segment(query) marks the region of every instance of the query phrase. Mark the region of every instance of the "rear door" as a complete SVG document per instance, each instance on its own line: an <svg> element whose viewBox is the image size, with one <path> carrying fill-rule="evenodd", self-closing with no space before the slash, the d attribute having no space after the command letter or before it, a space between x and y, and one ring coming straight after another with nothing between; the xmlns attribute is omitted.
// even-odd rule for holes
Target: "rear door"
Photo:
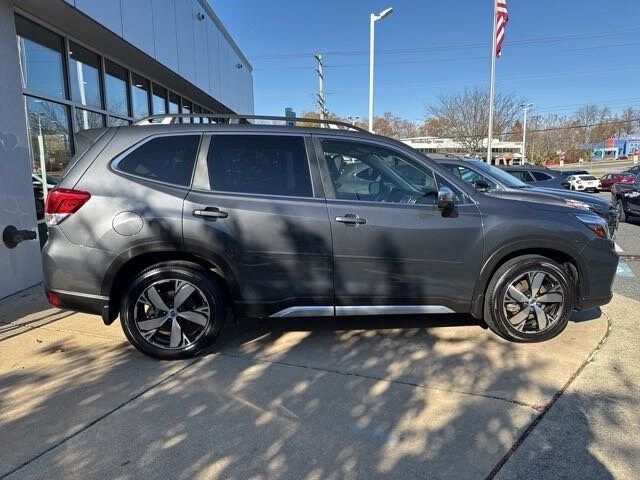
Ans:
<svg viewBox="0 0 640 480"><path fill-rule="evenodd" d="M308 314L333 315L333 286L331 252L331 237L326 204L315 161L309 162L310 138L297 134L270 134L216 133L205 137L195 173L194 184L184 203L183 221L185 249L214 261L232 277L232 289L238 303L258 315L270 315L294 306L321 307L307 310Z"/></svg>
<svg viewBox="0 0 640 480"><path fill-rule="evenodd" d="M379 143L326 136L315 138L316 150L320 161L333 237L336 315L375 313L433 313L449 311L468 311L483 256L483 238L480 212L474 203L461 191L457 191L457 211L455 216L444 217L436 205L438 187L445 185L457 189L414 158Z"/></svg>

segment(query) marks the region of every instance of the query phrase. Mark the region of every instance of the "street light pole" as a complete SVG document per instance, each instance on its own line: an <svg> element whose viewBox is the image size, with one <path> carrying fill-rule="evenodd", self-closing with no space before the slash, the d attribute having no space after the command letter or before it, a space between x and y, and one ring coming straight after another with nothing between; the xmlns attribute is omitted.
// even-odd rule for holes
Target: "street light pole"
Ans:
<svg viewBox="0 0 640 480"><path fill-rule="evenodd" d="M377 14L370 13L370 54L369 77L369 116L368 127L369 131L373 133L373 104L374 76L374 56L375 22L384 18L392 13L393 9L390 7Z"/></svg>
<svg viewBox="0 0 640 480"><path fill-rule="evenodd" d="M527 118L527 113L528 109L534 107L534 103L523 103L519 105L523 110L524 114L523 125L523 133L522 146L523 164L527 163L526 156L526 140Z"/></svg>

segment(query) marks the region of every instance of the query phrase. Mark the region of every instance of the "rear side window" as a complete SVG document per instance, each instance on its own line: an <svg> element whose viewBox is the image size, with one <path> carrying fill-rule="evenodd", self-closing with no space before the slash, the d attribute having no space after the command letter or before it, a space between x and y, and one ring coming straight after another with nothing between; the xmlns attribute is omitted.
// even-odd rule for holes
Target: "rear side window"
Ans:
<svg viewBox="0 0 640 480"><path fill-rule="evenodd" d="M208 166L211 189L217 191L285 196L313 197L308 161L304 139L296 136L238 135L213 136L208 155Z"/></svg>
<svg viewBox="0 0 640 480"><path fill-rule="evenodd" d="M129 153L118 163L117 167L120 171L149 179L187 187L190 184L200 137L200 135L174 135L153 138Z"/></svg>
<svg viewBox="0 0 640 480"><path fill-rule="evenodd" d="M531 172L536 181L543 181L548 180L553 178L553 177L547 174L541 172L537 172L533 171L535 172Z"/></svg>
<svg viewBox="0 0 640 480"><path fill-rule="evenodd" d="M528 172L524 171L511 170L507 170L507 172L516 178L522 181L527 182L531 182L532 178L530 177Z"/></svg>

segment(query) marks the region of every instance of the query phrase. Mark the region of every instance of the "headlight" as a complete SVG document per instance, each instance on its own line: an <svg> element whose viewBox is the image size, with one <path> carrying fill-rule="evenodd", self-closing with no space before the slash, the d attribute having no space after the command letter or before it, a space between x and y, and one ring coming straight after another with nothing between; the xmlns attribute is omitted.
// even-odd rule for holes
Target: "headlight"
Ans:
<svg viewBox="0 0 640 480"><path fill-rule="evenodd" d="M609 229L607 224L601 217L594 215L575 215L578 220L579 220L592 231L601 238L610 238L610 234Z"/></svg>
<svg viewBox="0 0 640 480"><path fill-rule="evenodd" d="M589 204L577 200L571 199L563 199L565 203L566 204L571 207L578 208L586 210L590 210L590 208Z"/></svg>

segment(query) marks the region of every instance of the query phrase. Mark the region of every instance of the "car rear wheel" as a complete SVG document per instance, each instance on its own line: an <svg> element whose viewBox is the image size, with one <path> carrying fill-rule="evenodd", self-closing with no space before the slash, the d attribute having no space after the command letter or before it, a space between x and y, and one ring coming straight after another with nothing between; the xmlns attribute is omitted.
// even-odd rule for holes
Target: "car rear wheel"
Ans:
<svg viewBox="0 0 640 480"><path fill-rule="evenodd" d="M153 357L163 359L175 359L192 357L211 345L219 333L224 319L225 305L225 295L221 283L212 278L206 270L195 264L183 262L169 262L150 267L138 275L127 290L122 301L120 316L123 330L131 344L142 352Z"/></svg>
<svg viewBox="0 0 640 480"><path fill-rule="evenodd" d="M573 309L574 292L569 274L556 262L540 255L528 255L515 258L506 262L496 271L488 285L485 298L484 319L490 329L507 340L519 342L537 342L547 340L554 337L564 330Z"/></svg>
<svg viewBox="0 0 640 480"><path fill-rule="evenodd" d="M618 199L617 205L618 211L618 218L619 222L626 222L627 218L626 212L625 212L623 203L621 199Z"/></svg>

